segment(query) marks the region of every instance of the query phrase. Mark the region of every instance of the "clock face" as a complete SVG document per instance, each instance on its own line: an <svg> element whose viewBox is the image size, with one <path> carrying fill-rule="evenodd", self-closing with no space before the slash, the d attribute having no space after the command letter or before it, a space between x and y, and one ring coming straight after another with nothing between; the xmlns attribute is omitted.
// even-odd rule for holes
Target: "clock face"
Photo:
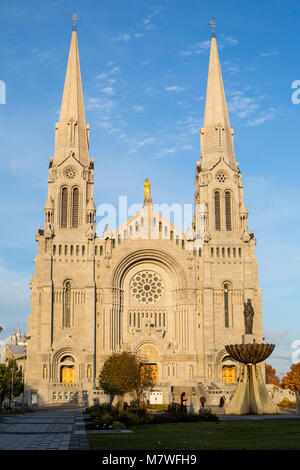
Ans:
<svg viewBox="0 0 300 470"><path fill-rule="evenodd" d="M76 173L75 168L70 166L70 167L65 168L64 173L65 176L69 179L73 179L76 175Z"/></svg>

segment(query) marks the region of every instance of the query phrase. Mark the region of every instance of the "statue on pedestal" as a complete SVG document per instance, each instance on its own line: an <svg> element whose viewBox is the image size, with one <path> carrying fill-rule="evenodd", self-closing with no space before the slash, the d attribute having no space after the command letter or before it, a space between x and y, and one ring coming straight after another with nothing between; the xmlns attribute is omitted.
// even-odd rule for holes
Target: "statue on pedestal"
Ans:
<svg viewBox="0 0 300 470"><path fill-rule="evenodd" d="M248 299L246 304L245 302L244 305L244 311L245 329L245 333L248 334L253 334L253 326L254 310L251 301L251 299Z"/></svg>

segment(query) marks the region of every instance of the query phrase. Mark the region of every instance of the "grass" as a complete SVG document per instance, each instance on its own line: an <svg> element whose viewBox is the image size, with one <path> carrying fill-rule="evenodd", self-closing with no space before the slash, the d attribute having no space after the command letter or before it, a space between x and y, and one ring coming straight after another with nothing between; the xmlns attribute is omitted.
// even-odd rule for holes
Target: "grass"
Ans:
<svg viewBox="0 0 300 470"><path fill-rule="evenodd" d="M218 450L300 450L300 419L268 419L266 420L224 421L214 422L180 423L131 426L133 434L87 434L91 450Z"/></svg>

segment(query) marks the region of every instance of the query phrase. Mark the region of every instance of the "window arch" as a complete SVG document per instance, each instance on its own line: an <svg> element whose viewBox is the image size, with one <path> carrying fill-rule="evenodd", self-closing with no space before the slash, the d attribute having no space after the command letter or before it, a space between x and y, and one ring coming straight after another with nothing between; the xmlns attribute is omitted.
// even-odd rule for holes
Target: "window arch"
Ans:
<svg viewBox="0 0 300 470"><path fill-rule="evenodd" d="M231 206L231 193L228 191L226 191L225 196L225 211L226 229L228 231L232 230L232 225Z"/></svg>
<svg viewBox="0 0 300 470"><path fill-rule="evenodd" d="M72 194L72 227L74 228L78 228L79 224L79 190L77 187L73 189Z"/></svg>
<svg viewBox="0 0 300 470"><path fill-rule="evenodd" d="M68 212L68 189L65 187L63 187L61 191L61 222L60 224L62 228L67 228Z"/></svg>
<svg viewBox="0 0 300 470"><path fill-rule="evenodd" d="M221 226L220 207L220 192L218 191L216 191L214 196L215 208L215 226L216 230L221 230Z"/></svg>

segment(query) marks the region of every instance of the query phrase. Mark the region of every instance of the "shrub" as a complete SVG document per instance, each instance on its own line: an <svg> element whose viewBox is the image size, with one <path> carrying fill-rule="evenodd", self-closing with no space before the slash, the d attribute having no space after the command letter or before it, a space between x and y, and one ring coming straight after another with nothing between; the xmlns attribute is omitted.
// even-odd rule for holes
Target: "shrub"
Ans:
<svg viewBox="0 0 300 470"><path fill-rule="evenodd" d="M100 420L103 424L110 425L111 425L115 419L115 416L114 418L113 414L106 412L108 413L104 413L100 418Z"/></svg>
<svg viewBox="0 0 300 470"><path fill-rule="evenodd" d="M217 415L213 414L209 408L203 409L202 410L200 407L198 416L200 420L209 421L218 421L218 419Z"/></svg>
<svg viewBox="0 0 300 470"><path fill-rule="evenodd" d="M147 407L148 411L165 412L166 412L168 407L166 406L168 405L162 404L156 404L152 405L148 405Z"/></svg>
<svg viewBox="0 0 300 470"><path fill-rule="evenodd" d="M122 413L118 415L118 420L123 423L127 426L136 425L141 424L141 419L136 414L130 413Z"/></svg>
<svg viewBox="0 0 300 470"><path fill-rule="evenodd" d="M126 427L123 422L117 421L113 421L112 426L111 424L111 429L114 430L125 430L126 428Z"/></svg>
<svg viewBox="0 0 300 470"><path fill-rule="evenodd" d="M86 409L86 413L90 414L93 413L97 414L99 416L104 413L107 412L108 412L115 408L113 407L109 404L96 404L92 406L87 408Z"/></svg>

